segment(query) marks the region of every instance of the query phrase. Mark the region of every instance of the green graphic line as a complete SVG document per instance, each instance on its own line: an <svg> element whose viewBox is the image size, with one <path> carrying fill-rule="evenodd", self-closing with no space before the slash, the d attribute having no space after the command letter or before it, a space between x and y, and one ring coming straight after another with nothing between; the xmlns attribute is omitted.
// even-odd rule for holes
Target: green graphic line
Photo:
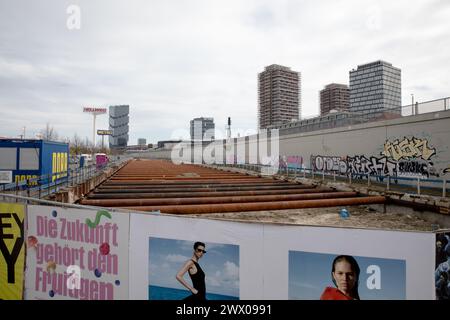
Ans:
<svg viewBox="0 0 450 320"><path fill-rule="evenodd" d="M95 228L99 223L102 215L110 219L112 218L111 214L108 211L104 210L99 210L96 215L95 221L93 222L88 218L85 220L86 224L91 228Z"/></svg>

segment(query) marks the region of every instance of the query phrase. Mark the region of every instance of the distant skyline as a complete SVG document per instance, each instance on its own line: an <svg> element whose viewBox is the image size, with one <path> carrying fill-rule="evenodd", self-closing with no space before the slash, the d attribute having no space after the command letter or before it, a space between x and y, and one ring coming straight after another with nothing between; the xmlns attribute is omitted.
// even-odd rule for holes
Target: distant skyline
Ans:
<svg viewBox="0 0 450 320"><path fill-rule="evenodd" d="M137 138L146 138L148 143L189 136L189 120L198 117L214 117L217 138L225 135L227 117L231 117L233 136L255 132L257 125L257 75L268 65L279 64L302 73L302 118L319 114L319 91L328 83L349 84L349 71L362 64L379 60L387 61L402 70L402 106L411 103L411 93L420 102L450 96L449 66L450 58L450 3L444 0L410 1L305 0L191 1L136 0L132 1L80 0L67 0L14 1L0 0L0 136L19 137L26 126L26 137L31 138L49 123L61 137L72 138L75 133L83 139L92 139L92 117L82 112L84 106L106 107L123 104L130 105L130 144L137 144ZM68 30L69 5L80 7L81 29ZM96 129L108 129L108 115L98 116Z"/></svg>

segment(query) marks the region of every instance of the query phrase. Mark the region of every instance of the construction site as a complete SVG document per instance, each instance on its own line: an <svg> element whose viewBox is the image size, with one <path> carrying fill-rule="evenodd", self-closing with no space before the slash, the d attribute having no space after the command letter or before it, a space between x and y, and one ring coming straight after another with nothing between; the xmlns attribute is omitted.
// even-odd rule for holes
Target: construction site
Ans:
<svg viewBox="0 0 450 320"><path fill-rule="evenodd" d="M291 176L276 175L267 177L252 171L238 168L220 168L216 166L201 166L189 164L176 165L166 160L139 160L133 159L103 182L79 199L77 203L84 205L152 212L234 220L307 225L328 225L352 227L422 230L435 230L436 228L449 226L445 215L438 213L446 209L441 204L434 206L425 204L430 203L429 196L425 196L426 201L419 201L416 197L402 205L382 192L378 192L374 189L368 192L367 188L356 185L352 187L342 183L324 183L320 180ZM339 214L343 208L349 212L347 216Z"/></svg>
<svg viewBox="0 0 450 320"><path fill-rule="evenodd" d="M450 152L447 146L450 110L412 117L311 132L269 137L261 135L214 141L209 144L181 143L167 150L118 156L106 164L74 168L67 164L67 146L38 141L5 141L2 150L3 183L0 187L0 206L3 226L14 234L7 246L7 259L15 246L24 245L15 265L2 271L10 284L1 293L3 297L17 299L125 299L178 300L190 294L175 278L181 263L189 259L196 244L202 243L208 253L201 261L206 273L207 300L319 299L325 286L331 286L330 267L334 260L343 256L355 258L360 269L360 299L402 300L407 299L448 299L446 270L450 253L450 203L447 180ZM82 283L80 292L75 293L64 284L72 270L78 270ZM420 129L428 133L418 135Z"/></svg>

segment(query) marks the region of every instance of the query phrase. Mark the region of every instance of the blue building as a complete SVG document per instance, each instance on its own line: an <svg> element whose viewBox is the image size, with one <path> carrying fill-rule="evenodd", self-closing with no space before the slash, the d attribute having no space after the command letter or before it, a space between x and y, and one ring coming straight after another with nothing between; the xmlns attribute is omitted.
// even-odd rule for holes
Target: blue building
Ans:
<svg viewBox="0 0 450 320"><path fill-rule="evenodd" d="M69 147L67 143L40 140L0 139L0 184L14 183L45 176L41 181L42 184L68 178L68 169ZM38 185L38 181L32 181L30 185Z"/></svg>

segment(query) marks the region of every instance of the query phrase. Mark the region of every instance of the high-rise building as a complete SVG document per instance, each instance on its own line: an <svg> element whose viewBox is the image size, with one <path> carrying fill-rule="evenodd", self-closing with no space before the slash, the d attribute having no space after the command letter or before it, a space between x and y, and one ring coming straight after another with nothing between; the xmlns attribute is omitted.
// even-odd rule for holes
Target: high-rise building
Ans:
<svg viewBox="0 0 450 320"><path fill-rule="evenodd" d="M384 112L388 111L391 113L401 113L401 70L384 61L378 61L358 66L356 70L350 71L350 110L353 112L362 112L374 117Z"/></svg>
<svg viewBox="0 0 450 320"><path fill-rule="evenodd" d="M332 83L333 84L326 85L324 89L320 91L320 115L322 116L330 112L331 110L342 111L348 110L350 104L349 99L350 95L350 91L348 86L344 84L340 84Z"/></svg>
<svg viewBox="0 0 450 320"><path fill-rule="evenodd" d="M112 130L112 135L109 136L109 144L110 148L115 148L126 147L128 143L129 138L128 134L129 130L128 122L129 124L129 105L119 105L115 106L109 106L109 129Z"/></svg>
<svg viewBox="0 0 450 320"><path fill-rule="evenodd" d="M194 119L190 121L190 132L191 140L196 140L209 141L214 140L215 132L215 127L214 120L215 119L211 118L199 117L201 118L194 118Z"/></svg>
<svg viewBox="0 0 450 320"><path fill-rule="evenodd" d="M258 74L258 129L264 129L273 126L281 125L281 124L295 120L299 120L301 113L301 72L292 71L289 67L274 64L266 67L264 71Z"/></svg>

